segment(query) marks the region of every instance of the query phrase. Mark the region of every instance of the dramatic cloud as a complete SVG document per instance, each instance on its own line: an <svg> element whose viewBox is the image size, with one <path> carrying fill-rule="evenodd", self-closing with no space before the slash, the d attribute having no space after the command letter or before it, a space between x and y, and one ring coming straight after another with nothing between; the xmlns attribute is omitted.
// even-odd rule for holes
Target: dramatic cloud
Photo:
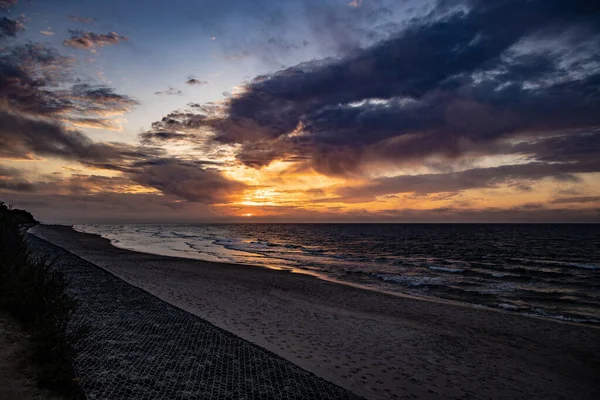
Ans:
<svg viewBox="0 0 600 400"><path fill-rule="evenodd" d="M186 163L176 160L163 159L147 164L133 175L133 180L141 185L154 188L166 193L174 195L189 201L212 204L225 201L228 197L244 188L243 184L228 179L215 170L202 167L202 163Z"/></svg>
<svg viewBox="0 0 600 400"><path fill-rule="evenodd" d="M77 126L119 130L121 120L111 118L127 112L138 103L127 96L116 94L111 88L82 81L73 77L72 67L75 59L60 55L57 51L45 45L30 43L25 45L8 45L0 48L0 136L0 158L11 159L37 159L45 156L77 161L93 167L101 165L109 169L121 170L130 168L136 163L161 156L164 152L151 147L141 149L134 146L116 143L96 143L80 132L69 128L60 121Z"/></svg>
<svg viewBox="0 0 600 400"><path fill-rule="evenodd" d="M34 159L38 157L50 157L79 162L87 168L110 170L124 173L122 178L92 177L82 182L78 176L71 177L65 185L63 181L53 181L51 185L54 191L64 191L70 195L87 195L98 192L100 186L104 186L103 191L110 191L110 187L123 191L133 185L158 191L175 199L183 199L190 202L209 203L224 201L233 193L242 189L244 185L226 178L209 163L184 161L168 157L164 150L150 145L137 146L122 143L94 142L80 131L69 128L59 121L65 121L76 126L119 130L119 121L108 118L128 112L137 102L129 97L115 93L112 88L78 81L73 84L70 69L74 59L62 56L50 48L40 45L31 44L0 49L3 56L0 62L0 97L0 159ZM19 192L34 191L34 185L24 179L19 170L2 168L0 172L0 189ZM105 38L87 35L88 39L97 40L90 47L102 45ZM42 193L46 191L43 183L35 184L35 190Z"/></svg>
<svg viewBox="0 0 600 400"><path fill-rule="evenodd" d="M28 44L20 46L0 48L0 97L3 101L0 107L34 116L53 118L63 121L72 121L74 125L95 128L107 128L119 131L121 121L112 118L130 111L138 102L127 96L115 93L111 87L81 82L72 78L73 58L62 56L50 47L37 44Z"/></svg>
<svg viewBox="0 0 600 400"><path fill-rule="evenodd" d="M73 63L73 59L62 56L52 49L41 45L33 44L29 44L21 46L7 47L0 48L0 95L5 101L3 106L7 106L25 112L45 114L63 110L64 102L56 100L57 96L54 90L61 83L69 79L68 71Z"/></svg>
<svg viewBox="0 0 600 400"><path fill-rule="evenodd" d="M4 190L20 192L29 192L33 191L35 185L33 185L22 177L22 173L17 169L4 167L0 164L0 190Z"/></svg>
<svg viewBox="0 0 600 400"><path fill-rule="evenodd" d="M69 91L62 93L69 102L70 109L83 114L108 115L119 115L130 111L132 107L138 104L137 101L128 96L115 93L113 89L102 85L94 85L87 83L73 85Z"/></svg>
<svg viewBox="0 0 600 400"><path fill-rule="evenodd" d="M372 181L369 185L362 187L348 187L339 189L338 193L343 201L372 201L377 196L399 193L406 193L427 194L445 192L458 192L470 189L487 188L498 188L506 185L523 184L549 177L553 177L558 180L569 181L578 180L571 174L596 172L600 171L600 159L592 161L574 163L554 164L535 162L523 164L507 165L496 167L471 169L459 172L436 174L406 175L391 177L379 178Z"/></svg>
<svg viewBox="0 0 600 400"><path fill-rule="evenodd" d="M164 154L159 149L149 148L140 149L134 146L116 143L96 143L79 131L66 129L63 125L48 119L25 116L24 114L0 109L0 136L3 140L0 144L0 158L16 159L14 158L29 159L35 154L77 161L90 165L101 165L109 169L110 162L115 164L111 169L126 169L128 164L146 160Z"/></svg>
<svg viewBox="0 0 600 400"><path fill-rule="evenodd" d="M597 7L586 1L563 2L556 0L518 1L507 0L495 2L472 1L452 13L435 12L423 20L417 20L400 33L369 48L354 51L346 58L311 61L268 75L255 78L241 93L232 96L220 110L189 115L177 123L182 126L195 125L202 135L209 130L217 142L239 146L237 160L251 167L262 167L276 160L293 158L308 159L312 167L326 175L360 174L372 164L385 163L400 165L421 161L433 156L451 159L467 154L495 154L504 142L524 135L533 138L567 130L593 129L600 124L600 83L598 47L600 43L600 20ZM563 141L579 140L577 135L569 135ZM552 51L548 50L547 43L553 43Z"/></svg>
<svg viewBox="0 0 600 400"><path fill-rule="evenodd" d="M118 143L95 143L80 132L67 130L61 125L38 119L24 118L20 115L0 110L0 137L4 138L0 146L0 158L26 158L33 154L77 161L89 167L112 170L123 172L130 181L146 187L154 188L168 194L190 201L205 203L223 201L230 195L242 189L244 185L226 178L216 170L205 167L212 163L196 162L187 162L167 157L162 149L145 146L140 147Z"/></svg>
<svg viewBox="0 0 600 400"><path fill-rule="evenodd" d="M19 29L22 29L22 25L18 21L14 20L4 17L0 17L0 40L1 40L7 37L14 37Z"/></svg>
<svg viewBox="0 0 600 400"><path fill-rule="evenodd" d="M127 38L114 32L112 32L105 34L99 34L88 31L74 30L70 30L71 38L63 41L64 45L87 50L93 50L97 47L102 47L108 45L120 44L120 42L128 40Z"/></svg>

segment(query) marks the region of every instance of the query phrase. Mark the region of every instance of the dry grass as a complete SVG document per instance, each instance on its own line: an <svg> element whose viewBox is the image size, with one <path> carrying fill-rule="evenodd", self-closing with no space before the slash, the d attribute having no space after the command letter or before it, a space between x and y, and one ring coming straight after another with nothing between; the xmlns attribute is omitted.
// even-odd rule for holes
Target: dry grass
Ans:
<svg viewBox="0 0 600 400"><path fill-rule="evenodd" d="M28 250L19 224L25 222L22 217L22 212L15 214L12 209L0 202L0 306L9 312L31 335L32 348L30 353L38 368L38 381L41 387L46 388L59 395L74 398L82 397L73 366L74 357L77 345L85 334L85 328L72 320L77 304L67 290L69 283L62 271L56 268L53 260L37 257Z"/></svg>

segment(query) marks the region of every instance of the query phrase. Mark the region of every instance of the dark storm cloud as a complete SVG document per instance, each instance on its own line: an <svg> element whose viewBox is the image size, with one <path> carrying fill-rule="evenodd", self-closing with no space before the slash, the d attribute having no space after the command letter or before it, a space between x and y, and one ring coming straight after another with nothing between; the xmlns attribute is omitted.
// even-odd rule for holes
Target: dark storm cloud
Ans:
<svg viewBox="0 0 600 400"><path fill-rule="evenodd" d="M112 163L116 164L113 169L125 168L130 163L149 159L162 155L163 151L153 148L142 148L125 144L104 142L96 143L79 131L66 129L62 124L46 119L26 116L21 113L0 109L0 136L2 140L0 144L0 158L17 158L28 159L34 154L78 161L90 165Z"/></svg>
<svg viewBox="0 0 600 400"><path fill-rule="evenodd" d="M21 175L21 173L18 169L14 168L7 167L0 165L0 179L2 180L19 176Z"/></svg>
<svg viewBox="0 0 600 400"><path fill-rule="evenodd" d="M211 167L210 163L199 161L184 161L179 159L166 157L159 157L131 163L126 167L121 167L128 164L122 161L116 164L114 169L125 172L126 183L130 184L134 183L145 187L155 189L166 195L192 202L211 204L227 201L231 195L237 194L244 189L245 185L239 182L228 179L217 170ZM141 148L140 152L143 157L147 156Z"/></svg>
<svg viewBox="0 0 600 400"><path fill-rule="evenodd" d="M375 197L388 194L403 193L429 194L443 192L449 192L454 193L470 189L485 188L496 188L517 183L522 184L529 181L535 181L545 178L552 177L560 181L576 179L571 174L595 172L600 171L600 159L592 161L575 163L553 164L534 162L525 164L507 165L489 168L481 168L471 169L459 172L436 174L408 175L374 179L369 186L361 187L348 187L340 189L337 193L342 197L336 201L372 201Z"/></svg>
<svg viewBox="0 0 600 400"><path fill-rule="evenodd" d="M211 162L187 162L167 157L162 149L146 146L134 146L121 143L95 143L78 131L67 130L59 124L39 119L24 117L20 114L0 110L0 137L4 138L0 145L0 158L26 158L33 154L77 161L88 167L113 170L123 172L130 182L159 190L164 193L190 201L204 203L223 201L230 195L242 189L245 185L228 179L216 170L210 168ZM4 181L2 188L14 190L28 190L32 187L24 182L11 180Z"/></svg>
<svg viewBox="0 0 600 400"><path fill-rule="evenodd" d="M71 68L74 62L73 58L62 56L50 47L38 43L6 47L0 50L2 57L0 61L0 104L4 119L12 115L12 122L21 121L18 126L33 129L33 125L52 127L56 131L67 131L55 121L69 122L74 126L100 129L121 130L121 122L112 117L129 112L138 102L127 96L115 93L112 88L87 82L81 82L71 76ZM25 146L20 147L24 150L12 152L2 151L3 156L15 158L22 156L29 159L35 150ZM8 135L3 147L12 146L16 143L10 135L16 132L4 132L3 135ZM22 132L33 135L29 140L36 142L49 138L42 135L36 139L36 131ZM57 142L49 141L49 147L53 147ZM71 153L70 148L66 148L66 155ZM42 148L45 143L38 143Z"/></svg>
<svg viewBox="0 0 600 400"><path fill-rule="evenodd" d="M132 180L144 186L157 189L164 193L171 194L189 201L204 203L215 203L226 200L228 196L242 189L244 185L226 178L216 170L205 168L201 164L193 163L188 163L173 159L163 159L146 165L132 175Z"/></svg>
<svg viewBox="0 0 600 400"><path fill-rule="evenodd" d="M503 149L506 153L534 154L537 160L552 163L568 163L588 161L594 161L600 159L600 129L592 132L585 131L582 133L575 132L558 136L540 139L530 142L522 142Z"/></svg>
<svg viewBox="0 0 600 400"><path fill-rule="evenodd" d="M33 191L34 187L30 182L23 178L21 171L15 168L4 167L0 165L0 190L6 190L20 192L29 192Z"/></svg>
<svg viewBox="0 0 600 400"><path fill-rule="evenodd" d="M139 103L130 97L122 94L115 93L113 89L109 87L101 85L95 85L87 83L73 85L69 91L61 93L72 110L81 113L95 114L100 115L121 114L129 111Z"/></svg>
<svg viewBox="0 0 600 400"><path fill-rule="evenodd" d="M59 99L53 89L68 78L66 72L72 64L72 59L60 55L53 50L42 45L28 44L28 45L0 48L0 97L5 100L0 106L36 114L49 114L62 111L65 107L64 102Z"/></svg>
<svg viewBox="0 0 600 400"><path fill-rule="evenodd" d="M64 40L63 44L67 46L74 47L87 50L91 50L97 47L102 47L108 45L120 44L120 42L128 40L127 38L114 32L110 32L106 34L98 34L90 31L70 30L70 39Z"/></svg>
<svg viewBox="0 0 600 400"><path fill-rule="evenodd" d="M531 2L514 1L492 2L467 14L458 14L428 25L409 28L397 37L383 42L341 61L308 62L253 81L248 87L248 91L231 101L229 111L232 119L250 119L256 122L265 137L277 137L293 130L302 117L327 107L359 101L370 98L419 97L434 89L442 88L448 79L459 74L473 71L498 56L525 35L569 17L586 20L585 16L578 14L575 6L566 8L561 16L549 5L557 1ZM224 140L237 140L225 131L220 138ZM507 27L504 21L509 19L512 23Z"/></svg>
<svg viewBox="0 0 600 400"><path fill-rule="evenodd" d="M0 41L7 37L14 37L19 29L22 29L22 25L18 21L14 20L4 17L0 17Z"/></svg>
<svg viewBox="0 0 600 400"><path fill-rule="evenodd" d="M0 107L18 111L33 115L53 116L68 119L77 114L100 116L109 116L125 113L138 104L135 100L127 96L115 93L111 87L89 83L79 83L71 76L71 68L74 62L74 58L62 56L53 49L47 46L38 44L23 45L1 48L0 53L2 57L0 61L0 98L5 100Z"/></svg>
<svg viewBox="0 0 600 400"><path fill-rule="evenodd" d="M0 134L3 140L0 145L0 157L5 158L26 158L33 153L71 158L76 158L84 155L92 143L90 139L78 132L69 132L59 124L40 119L27 117L22 114L0 109Z"/></svg>
<svg viewBox="0 0 600 400"><path fill-rule="evenodd" d="M311 61L271 74L255 78L241 94L232 96L221 110L187 115L193 123L178 121L179 125L194 125L202 132L210 130L219 143L241 145L236 158L248 166L261 167L277 159L293 157L308 158L315 169L329 175L358 174L367 163L380 162L400 164L435 155L454 158L466 153L491 154L497 153L500 140L520 135L546 134L556 131L591 128L600 125L600 76L597 72L600 59L595 50L600 44L599 5L584 1L526 1L506 0L493 2L473 1L453 4L433 12L427 18L417 19L401 32L369 48L351 50L346 58ZM462 11L447 12L461 3ZM542 43L555 43L551 50L543 47Z"/></svg>

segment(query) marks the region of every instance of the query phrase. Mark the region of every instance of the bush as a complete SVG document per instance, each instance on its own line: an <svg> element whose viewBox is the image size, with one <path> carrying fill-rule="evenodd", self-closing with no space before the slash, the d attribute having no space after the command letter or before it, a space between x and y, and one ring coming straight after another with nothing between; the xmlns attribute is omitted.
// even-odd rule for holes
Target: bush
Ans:
<svg viewBox="0 0 600 400"><path fill-rule="evenodd" d="M77 398L82 396L77 384L76 376L73 366L76 346L86 333L84 327L74 322L73 317L78 305L67 291L69 282L62 271L56 268L54 260L34 256L28 249L18 222L22 221L22 213L18 214L18 218L13 218L12 210L0 202L0 306L22 323L25 329L32 333L32 356L39 368L38 380L41 386L62 395Z"/></svg>

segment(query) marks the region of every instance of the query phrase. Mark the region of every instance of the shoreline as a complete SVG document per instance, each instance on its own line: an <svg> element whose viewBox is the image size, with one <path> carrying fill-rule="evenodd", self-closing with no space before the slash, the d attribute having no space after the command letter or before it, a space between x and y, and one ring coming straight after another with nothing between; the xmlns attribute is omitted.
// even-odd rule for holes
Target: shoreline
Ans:
<svg viewBox="0 0 600 400"><path fill-rule="evenodd" d="M273 352L318 375L367 398L400 398L413 395L419 398L468 398L470 393L477 397L512 398L592 398L599 393L593 383L599 378L600 332L595 326L539 317L527 318L522 314L464 303L369 290L316 278L312 274L286 273L265 267L211 262L142 253L113 246L107 238L75 231L69 227L42 226L33 228L30 232L102 268L131 284L145 290L161 299Z"/></svg>
<svg viewBox="0 0 600 400"><path fill-rule="evenodd" d="M107 241L110 246L120 249L137 253L186 260L191 260L225 266L242 266L248 268L261 268L269 270L280 271L296 274L310 276L330 283L348 286L362 290L366 290L387 295L424 301L446 304L456 306L487 310L502 313L557 322L582 326L594 327L600 329L600 321L578 321L562 316L548 316L541 314L536 314L521 312L516 312L510 309L506 309L465 301L449 299L441 297L416 294L412 294L400 291L385 290L379 287L371 286L341 279L337 279L326 274L306 269L290 267L281 267L265 265L256 265L240 263L213 261L200 258L163 254L157 252L143 251L119 245L97 233L84 232L76 229L73 225L47 225L68 228L80 234L96 236L100 239Z"/></svg>
<svg viewBox="0 0 600 400"><path fill-rule="evenodd" d="M190 260L224 266L241 266L247 268L260 268L273 271L277 271L309 276L328 282L352 287L363 290L372 291L388 295L419 300L444 303L459 306L480 308L486 306L479 306L473 303L462 302L430 296L431 297L412 295L407 293L388 291L373 287L339 279L333 278L325 274L305 269L297 268L288 268L264 265L256 265L205 260L200 258L168 255L146 251L142 251L128 248L124 246L119 246L108 239L103 237L99 234L79 231L75 229L73 225L57 225L55 226L67 227L78 233L95 236L108 242L110 246L120 249L137 253L184 260ZM510 312L505 310L497 309L486 307L493 311L504 312ZM540 316L540 318L547 319L552 319L548 318ZM558 321L561 322L571 322L569 321ZM579 324L576 321L571 323Z"/></svg>

